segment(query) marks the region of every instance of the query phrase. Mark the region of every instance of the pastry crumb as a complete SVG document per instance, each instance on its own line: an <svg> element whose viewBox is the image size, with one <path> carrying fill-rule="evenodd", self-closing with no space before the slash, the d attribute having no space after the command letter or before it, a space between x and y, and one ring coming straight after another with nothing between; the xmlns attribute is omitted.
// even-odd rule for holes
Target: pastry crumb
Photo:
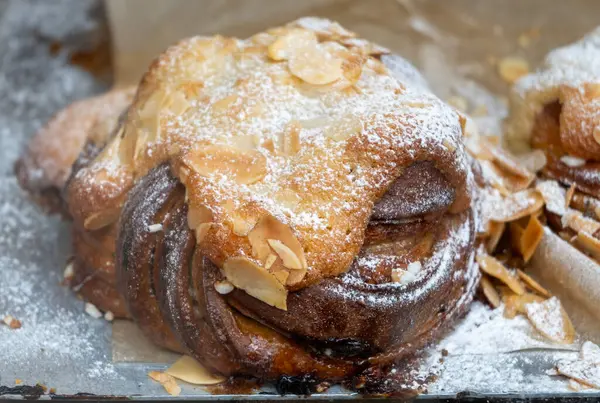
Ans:
<svg viewBox="0 0 600 403"><path fill-rule="evenodd" d="M86 301L85 306L85 312L92 317L96 319L103 317L103 315L101 311L94 305Z"/></svg>
<svg viewBox="0 0 600 403"><path fill-rule="evenodd" d="M506 82L510 84L515 83L518 79L528 74L529 72L529 65L527 61L519 57L511 56L503 58L499 63L498 66L498 72L502 79Z"/></svg>
<svg viewBox="0 0 600 403"><path fill-rule="evenodd" d="M6 315L3 319L4 324L6 324L9 328L14 329L18 329L22 327L22 322L10 315Z"/></svg>

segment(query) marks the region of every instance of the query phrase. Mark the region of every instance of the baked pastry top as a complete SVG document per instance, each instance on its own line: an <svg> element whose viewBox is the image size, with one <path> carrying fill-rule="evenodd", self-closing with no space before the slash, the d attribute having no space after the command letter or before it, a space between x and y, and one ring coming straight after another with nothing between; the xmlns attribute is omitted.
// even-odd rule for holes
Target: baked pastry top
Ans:
<svg viewBox="0 0 600 403"><path fill-rule="evenodd" d="M280 279L269 279L278 289L270 303L281 306L289 289L298 289L346 271L362 245L373 206L409 164L419 161L432 161L455 191L449 212L461 212L469 207L471 187L470 171L463 147L460 115L424 89L396 79L377 57L384 51L337 25L308 18L242 40L217 36L189 38L170 48L153 63L141 82L123 127L97 158L75 175L68 190L72 216L87 228L95 228L115 222L126 193L139 177L168 160L176 176L184 183L190 207L188 218L203 254L227 272L254 271L264 267Z"/></svg>

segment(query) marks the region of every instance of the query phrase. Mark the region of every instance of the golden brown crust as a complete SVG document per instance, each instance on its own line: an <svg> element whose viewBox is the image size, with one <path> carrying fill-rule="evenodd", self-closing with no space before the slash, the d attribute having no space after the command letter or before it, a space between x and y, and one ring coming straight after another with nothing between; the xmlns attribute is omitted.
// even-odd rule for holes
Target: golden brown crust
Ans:
<svg viewBox="0 0 600 403"><path fill-rule="evenodd" d="M204 218L192 220L202 235L199 247L221 269L231 259L243 259L262 268L271 254L278 257L269 272L292 270L284 288L299 289L344 272L360 249L373 205L408 166L417 161L432 161L455 191L451 212L464 211L470 204L470 171L463 152L461 121L456 113L421 87L397 81L377 58L382 50L351 40L355 35L330 23L317 26L301 20L243 40L220 37L187 39L169 49L154 62L142 80L121 135L116 137L99 157L76 175L68 190L70 210L76 220L84 223L99 217L104 226L118 219L117 211L134 182L158 164L168 160L185 186L193 214Z"/></svg>

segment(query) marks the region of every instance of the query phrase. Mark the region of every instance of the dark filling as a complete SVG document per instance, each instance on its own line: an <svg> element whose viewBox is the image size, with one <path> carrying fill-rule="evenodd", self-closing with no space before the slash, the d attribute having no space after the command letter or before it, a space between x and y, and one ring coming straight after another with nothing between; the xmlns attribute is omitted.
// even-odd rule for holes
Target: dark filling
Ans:
<svg viewBox="0 0 600 403"><path fill-rule="evenodd" d="M455 195L454 189L447 181L439 170L430 161L421 161L406 168L401 176L391 185L386 194L374 205L371 220L384 222L395 221L401 221L411 218L421 216L425 217L438 215L448 210L454 199Z"/></svg>

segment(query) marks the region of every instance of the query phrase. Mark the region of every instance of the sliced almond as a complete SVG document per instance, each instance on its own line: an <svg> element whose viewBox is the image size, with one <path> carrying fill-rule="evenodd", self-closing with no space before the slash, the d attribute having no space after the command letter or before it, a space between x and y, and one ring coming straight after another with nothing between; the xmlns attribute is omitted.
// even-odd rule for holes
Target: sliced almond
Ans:
<svg viewBox="0 0 600 403"><path fill-rule="evenodd" d="M315 32L318 36L320 40L330 39L333 40L356 37L356 34L346 29L338 23L325 18L315 17L304 17L297 20L293 23L296 26Z"/></svg>
<svg viewBox="0 0 600 403"><path fill-rule="evenodd" d="M187 165L198 174L206 177L210 177L215 175L228 177L239 184L251 184L261 180L267 173L267 161L264 155L257 151L235 149L231 147L222 145L214 145L210 146L203 146L187 154L184 159Z"/></svg>
<svg viewBox="0 0 600 403"><path fill-rule="evenodd" d="M513 221L532 214L542 207L544 204L544 200L540 193L534 189L528 189L515 193L511 194L503 199L502 202L493 209L490 219L494 221L505 222Z"/></svg>
<svg viewBox="0 0 600 403"><path fill-rule="evenodd" d="M156 381L160 383L169 394L173 396L179 396L181 392L181 388L179 386L176 382L174 377L168 374L156 371L152 371L148 373L149 377Z"/></svg>
<svg viewBox="0 0 600 403"><path fill-rule="evenodd" d="M332 83L343 77L342 60L334 57L327 52L317 47L308 47L303 49L292 56L289 61L289 68L291 73L295 76L310 84L319 85L323 85Z"/></svg>
<svg viewBox="0 0 600 403"><path fill-rule="evenodd" d="M223 280L225 281L219 281L215 282L214 286L216 291L220 294L225 295L230 293L234 290L234 286L229 281Z"/></svg>
<svg viewBox="0 0 600 403"><path fill-rule="evenodd" d="M512 291L519 295L524 294L525 290L517 278L510 273L501 262L489 255L485 254L481 254L476 257L476 259L482 271L487 274L498 279L508 286Z"/></svg>
<svg viewBox="0 0 600 403"><path fill-rule="evenodd" d="M544 181L540 181L536 184L536 188L541 194L544 199L546 205L546 209L551 212L561 216L566 213L566 193L564 189L557 181L551 180L546 180Z"/></svg>
<svg viewBox="0 0 600 403"><path fill-rule="evenodd" d="M562 156L560 159L561 162L569 167L573 167L574 168L583 166L586 162L586 160L584 159L572 156Z"/></svg>
<svg viewBox="0 0 600 403"><path fill-rule="evenodd" d="M299 260L301 264L299 268L306 269L307 266L302 246L289 227L270 215L266 215L260 219L256 225L248 235L248 239L252 247L254 256L263 262L271 253L271 248L268 240L277 240L287 247Z"/></svg>
<svg viewBox="0 0 600 403"><path fill-rule="evenodd" d="M277 260L277 256L274 254L269 254L265 262L265 267L267 270L271 268L271 267L275 262Z"/></svg>
<svg viewBox="0 0 600 403"><path fill-rule="evenodd" d="M529 178L534 174L528 170L513 156L509 154L502 148L498 146L491 146L490 144L489 148L490 152L494 155L494 160L499 167L512 174L519 176L523 178Z"/></svg>
<svg viewBox="0 0 600 403"><path fill-rule="evenodd" d="M568 209L571 203L571 199L572 200L575 193L576 187L575 183L573 183L569 188L566 193L565 202L565 208Z"/></svg>
<svg viewBox="0 0 600 403"><path fill-rule="evenodd" d="M600 241L592 235L585 231L579 231L576 238L576 243L578 247L579 247L584 251L591 255L595 260L600 260Z"/></svg>
<svg viewBox="0 0 600 403"><path fill-rule="evenodd" d="M290 271L286 270L274 270L272 273L276 278L282 285L286 285L289 277L290 275Z"/></svg>
<svg viewBox="0 0 600 403"><path fill-rule="evenodd" d="M226 378L222 376L213 374L196 360L188 356L183 356L179 359L165 371L165 373L183 381L196 385L212 385L224 382Z"/></svg>
<svg viewBox="0 0 600 403"><path fill-rule="evenodd" d="M250 295L270 305L283 310L287 310L287 291L274 275L269 272L252 261L244 257L234 257L228 259L223 266L223 271L228 281L232 283L235 287L243 290Z"/></svg>
<svg viewBox="0 0 600 403"><path fill-rule="evenodd" d="M518 160L521 165L530 172L537 173L545 167L547 163L547 158L544 152L540 150L533 150L533 151L518 156Z"/></svg>
<svg viewBox="0 0 600 403"><path fill-rule="evenodd" d="M565 344L569 344L573 343L576 334L572 324L560 302L557 297L553 297L541 303L534 302L526 305L526 309L527 317L536 329L545 337L557 343Z"/></svg>
<svg viewBox="0 0 600 403"><path fill-rule="evenodd" d="M498 72L502 79L508 83L511 84L515 83L518 79L525 75L529 73L529 65L527 61L519 57L504 57L498 64Z"/></svg>
<svg viewBox="0 0 600 403"><path fill-rule="evenodd" d="M542 225L536 216L531 215L527 226L523 232L520 241L520 250L526 263L530 260L541 241L544 234L544 230Z"/></svg>
<svg viewBox="0 0 600 403"><path fill-rule="evenodd" d="M513 318L517 313L526 314L526 306L531 303L535 302L539 303L545 301L545 298L544 298L532 293L525 293L521 295L517 295L513 293L513 294L505 296L504 301L505 305L505 309L504 316L508 318Z"/></svg>
<svg viewBox="0 0 600 403"><path fill-rule="evenodd" d="M300 136L301 126L298 121L291 121L286 127L285 131L284 131L282 140L283 144L283 151L286 155L291 156L295 154L299 151L301 147L300 142Z"/></svg>
<svg viewBox="0 0 600 403"><path fill-rule="evenodd" d="M593 234L600 229L600 222L584 216L581 212L572 209L568 209L566 213L562 217L562 221L563 227L568 227L577 232L583 231L589 234Z"/></svg>
<svg viewBox="0 0 600 403"><path fill-rule="evenodd" d="M590 341L583 342L580 352L580 356L582 360L587 361L593 363L600 364L600 347Z"/></svg>
<svg viewBox="0 0 600 403"><path fill-rule="evenodd" d="M487 299L494 308L498 308L501 304L500 296L489 279L484 276L481 279L481 285L483 293Z"/></svg>
<svg viewBox="0 0 600 403"><path fill-rule="evenodd" d="M316 47L318 42L316 34L312 31L304 29L291 29L290 31L276 39L274 42L269 45L267 51L268 55L272 60L279 61L289 59L295 52L308 47Z"/></svg>
<svg viewBox="0 0 600 403"><path fill-rule="evenodd" d="M495 249L503 234L506 226L505 222L500 222L490 221L488 225L488 238L486 244L486 248L489 253L492 253Z"/></svg>
<svg viewBox="0 0 600 403"><path fill-rule="evenodd" d="M294 269L299 270L303 269L302 263L292 250L280 241L275 239L267 239L268 243L282 260L284 266L290 269Z"/></svg>
<svg viewBox="0 0 600 403"><path fill-rule="evenodd" d="M539 294L545 297L550 297L551 295L549 292L530 276L521 270L517 268L517 273L519 278L530 288L535 291Z"/></svg>
<svg viewBox="0 0 600 403"><path fill-rule="evenodd" d="M577 360L573 361L562 360L558 363L557 368L558 373L575 380L580 383L589 387L600 389L600 364Z"/></svg>
<svg viewBox="0 0 600 403"><path fill-rule="evenodd" d="M391 51L386 48L361 38L346 38L339 41L346 46L355 48L359 50L362 54L366 55L377 56L391 53Z"/></svg>

